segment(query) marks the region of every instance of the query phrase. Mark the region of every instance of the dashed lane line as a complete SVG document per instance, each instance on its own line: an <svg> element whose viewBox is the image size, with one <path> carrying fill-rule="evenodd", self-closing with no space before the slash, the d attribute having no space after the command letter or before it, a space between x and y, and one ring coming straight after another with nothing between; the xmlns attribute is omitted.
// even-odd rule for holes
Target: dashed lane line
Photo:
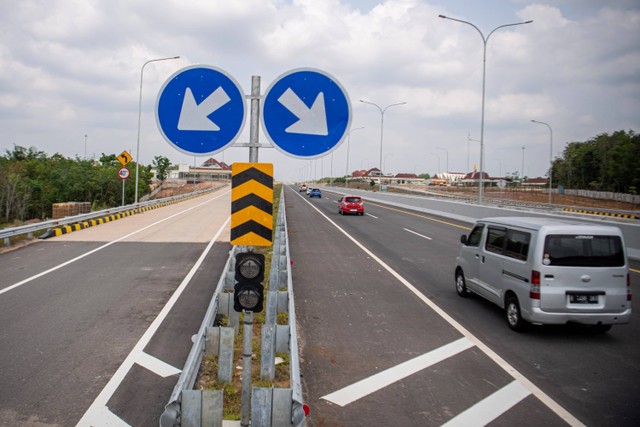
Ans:
<svg viewBox="0 0 640 427"><path fill-rule="evenodd" d="M409 229L405 228L403 229L408 232L418 236L424 238L428 240L432 240L432 238L421 234Z"/></svg>

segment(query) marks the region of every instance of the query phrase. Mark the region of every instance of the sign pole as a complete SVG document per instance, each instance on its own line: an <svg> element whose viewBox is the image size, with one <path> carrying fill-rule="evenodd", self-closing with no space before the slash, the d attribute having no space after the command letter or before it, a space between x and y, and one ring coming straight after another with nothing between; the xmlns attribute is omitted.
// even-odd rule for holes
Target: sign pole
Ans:
<svg viewBox="0 0 640 427"><path fill-rule="evenodd" d="M252 349L253 327L253 311L244 310L243 335L243 369L241 399L241 426L246 427L250 426L251 418L251 396L252 374ZM249 162L258 163L260 110L260 76L252 76L252 85L250 99L250 135Z"/></svg>
<svg viewBox="0 0 640 427"><path fill-rule="evenodd" d="M125 182L128 177L129 177L130 173L130 171L124 166L118 170L118 175L119 177L122 181L122 206L125 206ZM123 165L129 162L131 158L125 158L123 159L119 157L120 160Z"/></svg>
<svg viewBox="0 0 640 427"><path fill-rule="evenodd" d="M250 115L250 139L249 158L249 162L258 162L259 136L260 110L260 76L252 76L251 100Z"/></svg>

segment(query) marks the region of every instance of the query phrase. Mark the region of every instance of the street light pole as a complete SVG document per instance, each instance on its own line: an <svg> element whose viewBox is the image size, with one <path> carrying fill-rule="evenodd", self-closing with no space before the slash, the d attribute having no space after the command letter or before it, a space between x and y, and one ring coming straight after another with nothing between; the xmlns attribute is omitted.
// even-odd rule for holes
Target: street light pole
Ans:
<svg viewBox="0 0 640 427"><path fill-rule="evenodd" d="M372 105L379 109L381 115L380 138L380 148L379 165L381 177L380 178L380 183L382 186L383 160L383 134L384 114L388 108L392 107L407 104L404 102L393 104L387 106L383 109L378 105L374 103L362 100L360 102Z"/></svg>
<svg viewBox="0 0 640 427"><path fill-rule="evenodd" d="M467 164L467 168L470 172L469 159L469 147L470 141L478 142L482 142L479 140L471 139L469 133L468 140L468 155ZM474 171L475 173L475 169L474 167Z"/></svg>
<svg viewBox="0 0 640 427"><path fill-rule="evenodd" d="M483 60L482 95L481 118L481 126L480 141L481 145L480 152L479 198L479 203L482 204L484 191L483 186L484 160L484 127L485 105L486 68L486 51L488 40L493 33L499 29L512 26L527 24L533 22L532 20L518 23L508 24L502 25L495 28L485 37L481 30L475 25L467 21L457 19L449 17L443 15L439 15L440 18L452 20L469 25L476 29L483 41Z"/></svg>
<svg viewBox="0 0 640 427"><path fill-rule="evenodd" d="M553 131L550 125L544 122L535 120L531 120L531 122L541 124L547 126L550 132L550 158L549 181L549 194L548 203L551 204L552 202L552 182L553 160Z"/></svg>
<svg viewBox="0 0 640 427"><path fill-rule="evenodd" d="M364 129L364 127L360 127L349 130L347 134L347 155L346 160L345 181L345 188L348 188L349 165L349 158L350 140L350 136L351 132L358 130Z"/></svg>
<svg viewBox="0 0 640 427"><path fill-rule="evenodd" d="M523 185L524 183L524 175L525 177L524 168L524 162L525 150L525 146L522 146L522 162L521 177L521 181Z"/></svg>
<svg viewBox="0 0 640 427"><path fill-rule="evenodd" d="M140 79L139 100L138 123L137 135L136 156L135 158L136 164L135 195L134 204L138 204L138 194L139 172L139 165L140 161L139 159L140 139L141 117L142 90L143 79L143 75L144 69L146 65L152 62L176 59L180 58L178 55L173 57L168 57L149 60L144 63L141 68Z"/></svg>
<svg viewBox="0 0 640 427"><path fill-rule="evenodd" d="M444 148L440 147L436 147L436 149L442 150L445 151L446 155L446 168L445 173L448 173L449 171L449 165L448 160L449 162L449 157L448 150Z"/></svg>

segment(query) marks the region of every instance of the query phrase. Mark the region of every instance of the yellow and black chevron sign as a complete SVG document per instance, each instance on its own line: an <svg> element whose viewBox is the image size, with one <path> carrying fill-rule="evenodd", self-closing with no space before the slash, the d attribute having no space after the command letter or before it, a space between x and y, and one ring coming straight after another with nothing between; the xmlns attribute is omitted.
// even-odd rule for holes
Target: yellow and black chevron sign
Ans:
<svg viewBox="0 0 640 427"><path fill-rule="evenodd" d="M233 163L232 167L231 218L231 244L243 246L268 246L272 245L273 201L273 164L267 163Z"/></svg>

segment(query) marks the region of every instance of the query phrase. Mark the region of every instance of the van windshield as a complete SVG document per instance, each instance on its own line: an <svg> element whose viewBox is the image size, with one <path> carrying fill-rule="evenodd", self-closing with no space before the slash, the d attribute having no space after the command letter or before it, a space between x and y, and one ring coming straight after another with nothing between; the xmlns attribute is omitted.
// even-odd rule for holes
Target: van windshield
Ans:
<svg viewBox="0 0 640 427"><path fill-rule="evenodd" d="M545 240L543 264L547 265L558 266L603 267L617 267L625 265L624 253L620 236L587 235L548 235Z"/></svg>

